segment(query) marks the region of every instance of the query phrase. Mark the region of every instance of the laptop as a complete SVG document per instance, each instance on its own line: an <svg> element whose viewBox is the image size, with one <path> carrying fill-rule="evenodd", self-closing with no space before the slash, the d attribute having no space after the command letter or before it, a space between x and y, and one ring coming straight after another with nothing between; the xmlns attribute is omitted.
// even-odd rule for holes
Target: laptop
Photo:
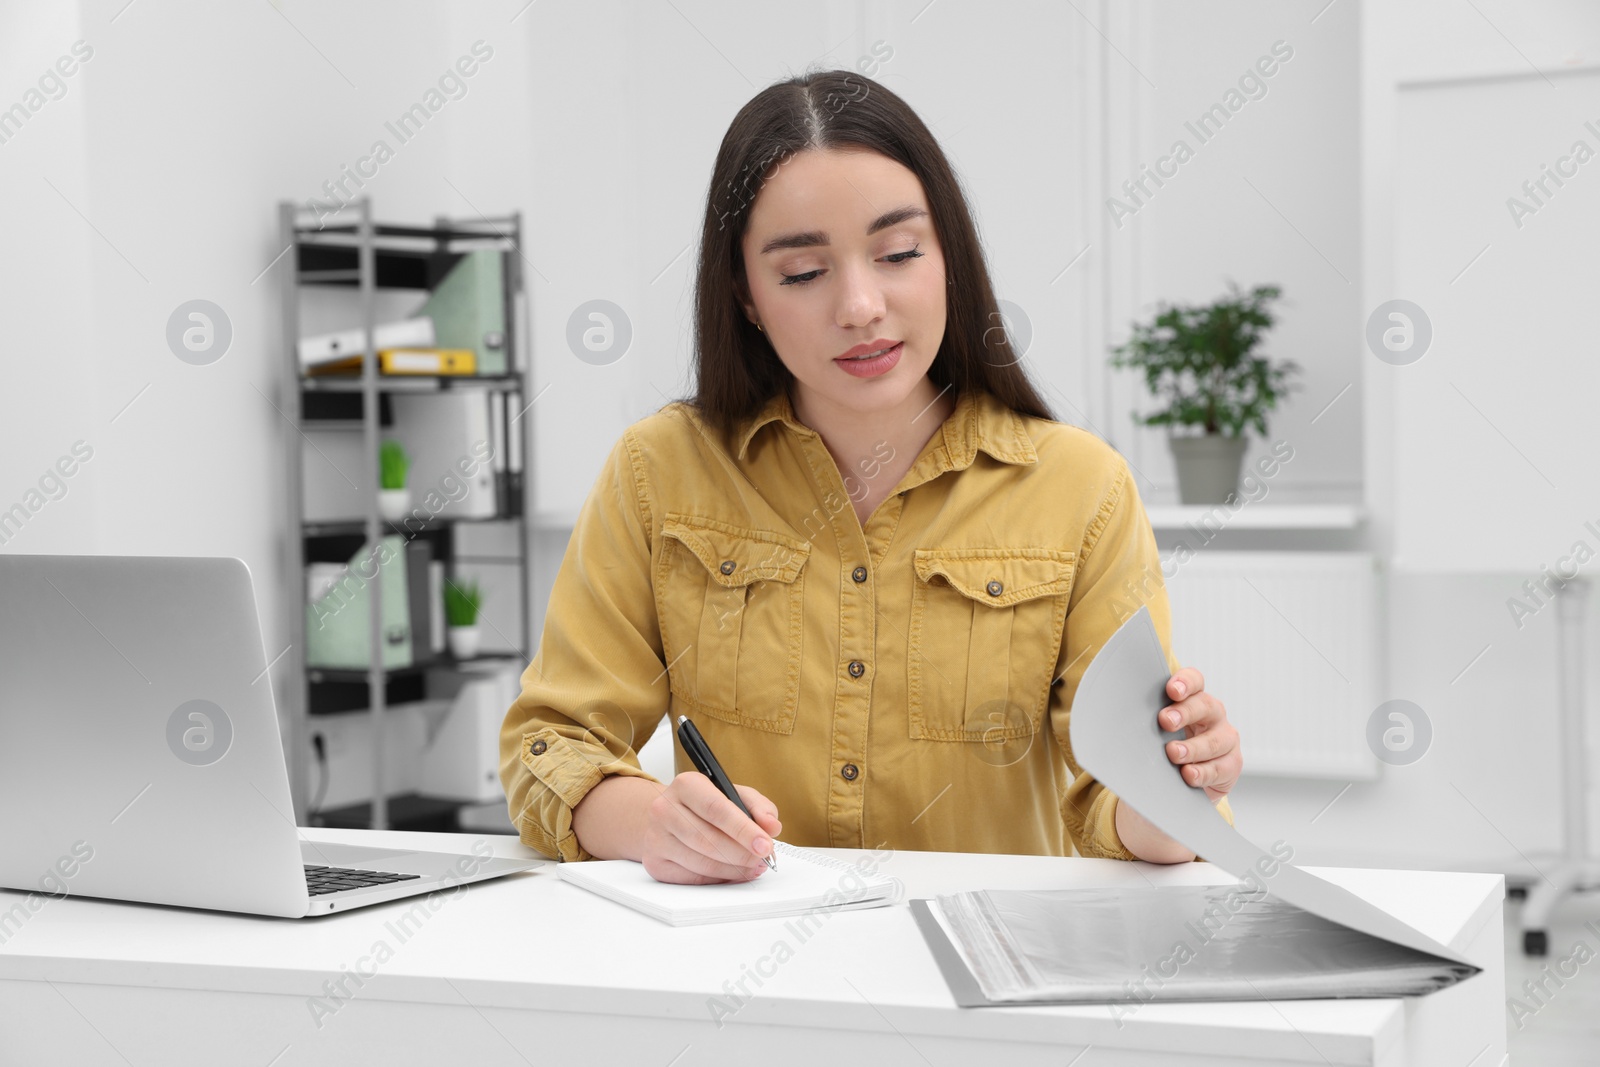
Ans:
<svg viewBox="0 0 1600 1067"><path fill-rule="evenodd" d="M0 554L0 887L55 896L81 896L294 918L326 914L441 890L540 866L552 860L496 858L482 839L461 854L310 842L297 829L250 571L239 558ZM0 924L11 906L0 896Z"/></svg>

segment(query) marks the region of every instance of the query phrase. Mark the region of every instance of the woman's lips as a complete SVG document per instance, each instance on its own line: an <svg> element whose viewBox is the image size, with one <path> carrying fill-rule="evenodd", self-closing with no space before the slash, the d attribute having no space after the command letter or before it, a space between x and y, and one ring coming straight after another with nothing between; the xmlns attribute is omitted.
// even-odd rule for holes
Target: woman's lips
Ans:
<svg viewBox="0 0 1600 1067"><path fill-rule="evenodd" d="M874 377L885 373L896 365L903 351L904 342L898 342L882 355L866 359L835 359L835 363L848 373L857 377Z"/></svg>
<svg viewBox="0 0 1600 1067"><path fill-rule="evenodd" d="M861 357L883 352L901 342L881 337L869 342L861 343L851 347L846 353L835 359L845 359Z"/></svg>

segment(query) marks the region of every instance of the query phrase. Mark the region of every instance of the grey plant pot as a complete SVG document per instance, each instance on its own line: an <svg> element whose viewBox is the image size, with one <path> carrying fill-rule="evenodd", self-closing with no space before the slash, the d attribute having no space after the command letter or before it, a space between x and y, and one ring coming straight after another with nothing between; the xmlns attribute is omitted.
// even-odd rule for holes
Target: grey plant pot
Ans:
<svg viewBox="0 0 1600 1067"><path fill-rule="evenodd" d="M1230 494L1236 494L1247 438L1208 434L1199 436L1169 436L1169 443L1176 463L1181 504L1208 504L1227 503Z"/></svg>

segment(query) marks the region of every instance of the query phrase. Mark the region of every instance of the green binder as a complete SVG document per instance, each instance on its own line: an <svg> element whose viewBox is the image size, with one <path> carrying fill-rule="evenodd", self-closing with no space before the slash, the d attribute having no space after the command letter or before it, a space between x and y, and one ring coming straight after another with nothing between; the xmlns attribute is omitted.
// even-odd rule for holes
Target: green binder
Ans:
<svg viewBox="0 0 1600 1067"><path fill-rule="evenodd" d="M500 375L508 372L503 265L503 253L495 248L469 251L446 275L415 314L429 316L435 326L435 347L469 349L476 353L477 375Z"/></svg>
<svg viewBox="0 0 1600 1067"><path fill-rule="evenodd" d="M381 581L383 621L383 666L387 669L410 667L413 663L406 547L402 536L393 535L383 538L384 549L369 556L365 545L348 561L346 572L321 599L306 605L306 666L313 667L367 669L370 665L371 586Z"/></svg>

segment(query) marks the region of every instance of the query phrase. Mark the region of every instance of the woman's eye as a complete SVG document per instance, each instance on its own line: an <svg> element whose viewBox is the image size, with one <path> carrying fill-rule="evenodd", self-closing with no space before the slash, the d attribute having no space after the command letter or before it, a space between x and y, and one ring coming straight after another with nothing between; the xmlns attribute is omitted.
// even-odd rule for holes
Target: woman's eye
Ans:
<svg viewBox="0 0 1600 1067"><path fill-rule="evenodd" d="M784 275L780 285L804 285L815 279L822 271L816 270L797 275ZM916 248L905 252L893 254L884 258L889 262L897 264L902 264L925 255Z"/></svg>

